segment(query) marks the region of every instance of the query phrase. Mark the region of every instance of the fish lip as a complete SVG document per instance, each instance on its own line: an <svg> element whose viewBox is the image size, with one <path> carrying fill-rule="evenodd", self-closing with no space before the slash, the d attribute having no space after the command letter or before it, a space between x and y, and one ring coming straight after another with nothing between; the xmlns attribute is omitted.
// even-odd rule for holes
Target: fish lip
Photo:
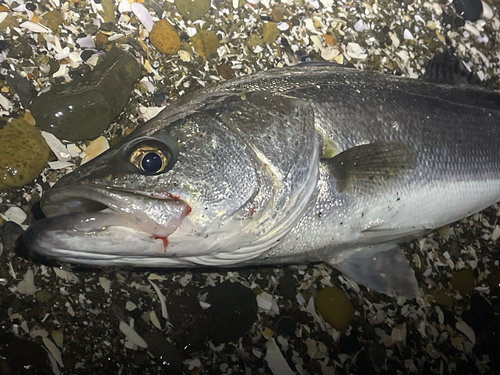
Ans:
<svg viewBox="0 0 500 375"><path fill-rule="evenodd" d="M184 218L191 211L191 207L178 196L168 192L152 193L141 192L130 189L120 188L90 184L81 184L77 185L54 187L42 195L41 206L42 210L48 218L62 216L72 213L95 213L110 210L120 217L126 225L132 229L147 233L153 237L163 239L166 247L167 237L177 229ZM132 208L125 206L128 202L132 207L134 202L141 203L141 198L152 198L154 202L159 202L158 206L166 206L174 203L178 208L176 212L177 218L174 218L174 223L167 228L169 221L162 224L156 222L137 207ZM140 219L133 216L138 214Z"/></svg>

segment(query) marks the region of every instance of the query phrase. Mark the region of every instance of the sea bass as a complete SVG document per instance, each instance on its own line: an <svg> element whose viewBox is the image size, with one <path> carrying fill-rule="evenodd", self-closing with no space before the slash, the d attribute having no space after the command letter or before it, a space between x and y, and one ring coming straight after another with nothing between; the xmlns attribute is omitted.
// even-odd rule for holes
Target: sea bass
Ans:
<svg viewBox="0 0 500 375"><path fill-rule="evenodd" d="M398 244L476 212L500 200L500 94L470 87L443 85L343 67L319 64L276 69L238 78L186 97L163 110L158 116L133 132L103 154L64 177L42 196L41 206L47 218L34 223L24 234L24 242L31 251L64 261L100 266L177 267L206 266L233 267L260 264L327 262L355 281L377 291L414 297L418 291L415 276Z"/></svg>

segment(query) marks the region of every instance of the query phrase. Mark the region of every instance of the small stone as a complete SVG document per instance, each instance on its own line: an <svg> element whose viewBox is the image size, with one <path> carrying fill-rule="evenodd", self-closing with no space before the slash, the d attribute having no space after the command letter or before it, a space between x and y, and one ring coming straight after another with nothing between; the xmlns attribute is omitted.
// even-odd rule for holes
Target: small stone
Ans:
<svg viewBox="0 0 500 375"><path fill-rule="evenodd" d="M16 17L13 16L9 14L0 24L0 32L4 31L8 28L12 29L12 28L20 26L19 25L19 24Z"/></svg>
<svg viewBox="0 0 500 375"><path fill-rule="evenodd" d="M429 290L429 294L433 296L436 302L437 303L442 306L446 307L450 307L452 306L454 302L452 297L447 294L444 290L440 290L434 289L430 291Z"/></svg>
<svg viewBox="0 0 500 375"><path fill-rule="evenodd" d="M182 359L179 355L176 348L162 333L150 331L144 333L143 337L146 342L148 346L148 349L155 358L161 359L162 363L167 369L174 370L180 369L182 365Z"/></svg>
<svg viewBox="0 0 500 375"><path fill-rule="evenodd" d="M235 77L235 74L232 68L227 64L221 64L217 66L217 70L220 76L227 80L231 79Z"/></svg>
<svg viewBox="0 0 500 375"><path fill-rule="evenodd" d="M265 22L263 26L262 38L264 42L269 43L275 43L279 33L276 23L272 22Z"/></svg>
<svg viewBox="0 0 500 375"><path fill-rule="evenodd" d="M252 49L254 49L258 46L263 46L264 44L262 37L256 34L250 34L245 43L246 43L246 45Z"/></svg>
<svg viewBox="0 0 500 375"><path fill-rule="evenodd" d="M500 268L494 268L487 278L487 281L490 287L496 289L500 288Z"/></svg>
<svg viewBox="0 0 500 375"><path fill-rule="evenodd" d="M49 292L45 290L40 290L35 293L35 297L37 301L42 302L48 301L49 300L53 298L53 295Z"/></svg>
<svg viewBox="0 0 500 375"><path fill-rule="evenodd" d="M203 18L210 9L211 1L209 0L175 0L174 2L176 7L179 12L185 19L193 21Z"/></svg>
<svg viewBox="0 0 500 375"><path fill-rule="evenodd" d="M103 48L106 44L108 41L109 36L106 34L101 32L97 32L95 38L95 43L98 48Z"/></svg>
<svg viewBox="0 0 500 375"><path fill-rule="evenodd" d="M208 331L209 329L209 336L216 345L237 340L249 330L257 319L257 304L255 295L250 289L238 283L233 283L227 281L215 287L210 287L207 302L211 305L206 311L209 318Z"/></svg>
<svg viewBox="0 0 500 375"><path fill-rule="evenodd" d="M207 323L208 319L197 298L184 295L180 296L172 295L167 297L167 309L169 312L169 320L172 325L172 338L178 350L184 354L188 354L194 351L201 349L206 339L208 332L208 327Z"/></svg>
<svg viewBox="0 0 500 375"><path fill-rule="evenodd" d="M113 0L102 0L101 2L103 10L101 14L103 17L105 22L113 22L113 24L116 20L116 18L115 14L116 8Z"/></svg>
<svg viewBox="0 0 500 375"><path fill-rule="evenodd" d="M480 295L472 295L470 303L470 309L463 312L462 317L465 322L476 332L478 332L482 329L486 328L490 324L494 317L494 312L492 307L490 303L484 298Z"/></svg>
<svg viewBox="0 0 500 375"><path fill-rule="evenodd" d="M6 124L0 131L0 189L4 188L21 187L30 182L39 175L47 163L49 155L49 148L46 143L39 130L34 126L29 124L21 118L17 118Z"/></svg>
<svg viewBox="0 0 500 375"><path fill-rule="evenodd" d="M283 12L278 8L274 8L271 12L271 16L276 23L281 22L281 21L283 18Z"/></svg>
<svg viewBox="0 0 500 375"><path fill-rule="evenodd" d="M480 17L483 11L482 0L453 0L453 3L456 9L457 14L466 20L473 22L477 21Z"/></svg>
<svg viewBox="0 0 500 375"><path fill-rule="evenodd" d="M25 374L29 373L34 374L47 374L52 373L49 359L46 352L42 346L33 342L21 339L15 339L6 343L2 343L3 348L2 353L2 357L6 358L11 370L6 373L19 374Z"/></svg>
<svg viewBox="0 0 500 375"><path fill-rule="evenodd" d="M323 34L322 37L326 45L333 46L335 46L338 42L334 35L328 34Z"/></svg>
<svg viewBox="0 0 500 375"><path fill-rule="evenodd" d="M180 50L180 39L174 27L165 19L161 19L154 25L149 35L150 42L156 49L162 53L167 54L173 54Z"/></svg>
<svg viewBox="0 0 500 375"><path fill-rule="evenodd" d="M62 14L58 11L57 10L53 10L46 13L42 16L42 24L46 25L48 27L53 31L57 31L58 27L64 22L64 18Z"/></svg>
<svg viewBox="0 0 500 375"><path fill-rule="evenodd" d="M0 232L1 236L0 237L1 243L5 249L14 249L15 244L17 240L24 232L24 231L20 225L12 221L7 221L1 225Z"/></svg>
<svg viewBox="0 0 500 375"><path fill-rule="evenodd" d="M207 58L211 55L216 53L220 43L215 32L206 30L199 30L191 39L191 43L196 52L200 55Z"/></svg>
<svg viewBox="0 0 500 375"><path fill-rule="evenodd" d="M472 269L462 269L462 270L455 272L451 280L452 288L460 292L461 295L464 295L472 293L474 289L474 277Z"/></svg>
<svg viewBox="0 0 500 375"><path fill-rule="evenodd" d="M354 316L355 311L350 300L342 290L334 287L324 287L317 295L315 299L315 306L325 321L338 330L344 330L348 328Z"/></svg>
<svg viewBox="0 0 500 375"><path fill-rule="evenodd" d="M274 327L274 331L275 329L277 335L281 335L290 336L295 334L296 326L297 328L297 323L295 319L289 316L283 316L275 323Z"/></svg>

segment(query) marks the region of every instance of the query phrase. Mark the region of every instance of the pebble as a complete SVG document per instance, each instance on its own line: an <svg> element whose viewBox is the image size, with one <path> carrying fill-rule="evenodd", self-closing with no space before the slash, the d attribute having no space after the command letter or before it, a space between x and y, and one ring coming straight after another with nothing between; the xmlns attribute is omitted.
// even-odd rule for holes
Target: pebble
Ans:
<svg viewBox="0 0 500 375"><path fill-rule="evenodd" d="M2 373L9 374L50 374L52 373L49 359L46 352L41 345L33 342L21 339L15 339L6 343L2 342L2 357L6 358L8 367L8 369L5 368L5 364L2 368Z"/></svg>
<svg viewBox="0 0 500 375"><path fill-rule="evenodd" d="M210 287L207 301L211 306L206 311L209 318L208 330L209 336L216 345L237 340L249 330L257 319L257 306L256 297L250 289L238 283L233 283L227 281L214 287Z"/></svg>
<svg viewBox="0 0 500 375"><path fill-rule="evenodd" d="M53 31L57 31L58 27L64 22L64 18L62 14L58 11L57 10L53 10L46 13L42 16L42 23L47 26Z"/></svg>
<svg viewBox="0 0 500 375"><path fill-rule="evenodd" d="M206 30L199 30L191 39L191 43L196 52L200 55L207 58L216 53L220 43L215 32Z"/></svg>
<svg viewBox="0 0 500 375"><path fill-rule="evenodd" d="M283 18L283 12L278 8L274 8L271 12L271 16L276 23L280 23Z"/></svg>
<svg viewBox="0 0 500 375"><path fill-rule="evenodd" d="M208 318L204 311L201 307L197 298L184 295L180 296L174 295L169 295L167 299L167 309L170 313L169 317L169 321L172 325L172 339L180 353L187 354L202 348L207 337L208 331L207 326Z"/></svg>
<svg viewBox="0 0 500 375"><path fill-rule="evenodd" d="M203 18L209 10L211 4L211 0L175 0L174 2L176 7L178 11L184 18L188 20L193 21Z"/></svg>
<svg viewBox="0 0 500 375"><path fill-rule="evenodd" d="M27 107L32 99L32 87L29 81L21 76L21 75L14 71L9 71L5 76L5 80L9 87L14 89L24 107Z"/></svg>
<svg viewBox="0 0 500 375"><path fill-rule="evenodd" d="M217 70L220 76L227 80L231 79L235 77L235 74L233 70L230 65L226 64L221 64L217 66Z"/></svg>
<svg viewBox="0 0 500 375"><path fill-rule="evenodd" d="M167 54L174 54L179 51L180 47L180 39L178 34L173 26L165 19L162 19L155 23L149 35L150 42L156 49L162 53Z"/></svg>
<svg viewBox="0 0 500 375"><path fill-rule="evenodd" d="M279 33L277 26L275 22L267 22L263 24L262 38L266 43L275 43Z"/></svg>
<svg viewBox="0 0 500 375"><path fill-rule="evenodd" d="M450 307L454 304L453 298L449 295L443 290L440 290L434 289L430 291L429 290L428 294L432 295L437 303L442 306L446 307Z"/></svg>
<svg viewBox="0 0 500 375"><path fill-rule="evenodd" d="M24 232L21 226L16 223L12 221L7 221L3 223L0 229L1 237L0 235L1 242L4 248L10 250L14 249L15 244L17 240Z"/></svg>
<svg viewBox="0 0 500 375"><path fill-rule="evenodd" d="M37 177L46 165L49 155L49 148L37 128L29 124L21 118L17 118L6 124L0 131L0 189L4 188L21 187L27 184Z"/></svg>
<svg viewBox="0 0 500 375"><path fill-rule="evenodd" d="M317 295L315 299L315 306L325 321L338 330L346 330L349 326L354 317L354 309L351 302L345 293L340 289L333 287L324 287Z"/></svg>
<svg viewBox="0 0 500 375"><path fill-rule="evenodd" d="M464 311L462 315L463 320L476 332L478 332L482 329L486 328L492 321L494 316L494 312L491 304L486 301L481 295L472 295L470 302L470 309Z"/></svg>
<svg viewBox="0 0 500 375"><path fill-rule="evenodd" d="M44 302L49 300L53 298L53 294L45 290L40 290L35 293L35 299L39 302Z"/></svg>
<svg viewBox="0 0 500 375"><path fill-rule="evenodd" d="M481 0L452 0L458 14L466 20L473 22L477 21L480 17L482 13L483 9L482 2Z"/></svg>
<svg viewBox="0 0 500 375"><path fill-rule="evenodd" d="M474 276L472 270L467 268L459 271L455 272L451 280L451 282L453 289L459 291L462 296L468 294L472 293L474 289Z"/></svg>
<svg viewBox="0 0 500 375"><path fill-rule="evenodd" d="M494 268L489 275L488 274L487 281L488 283L491 288L496 289L500 288L500 268Z"/></svg>
<svg viewBox="0 0 500 375"><path fill-rule="evenodd" d="M161 359L162 363L167 369L174 370L181 368L182 364L182 360L178 353L176 348L162 333L154 331L146 331L143 336L148 346L148 349L155 358Z"/></svg>
<svg viewBox="0 0 500 375"><path fill-rule="evenodd" d="M131 54L118 48L113 48L107 54L103 61L89 74L77 77L70 83L53 85L49 91L42 94L33 100L31 107L31 112L39 128L53 134L60 139L75 141L81 141L96 138L109 127L111 123L119 114L128 102L132 90L135 83L140 76L141 70L140 65Z"/></svg>

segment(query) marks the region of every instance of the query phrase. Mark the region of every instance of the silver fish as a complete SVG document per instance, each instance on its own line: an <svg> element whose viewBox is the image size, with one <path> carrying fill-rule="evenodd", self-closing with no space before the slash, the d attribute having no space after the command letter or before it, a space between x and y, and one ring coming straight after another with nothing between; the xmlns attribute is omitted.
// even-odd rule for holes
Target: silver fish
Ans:
<svg viewBox="0 0 500 375"><path fill-rule="evenodd" d="M476 212L500 200L500 94L470 87L442 85L342 67L318 65L290 67L238 78L182 99L98 157L64 177L42 196L41 206L48 218L36 222L25 232L24 241L32 251L64 261L101 266L178 267L327 262L355 281L377 291L414 297L417 293L417 280L398 244Z"/></svg>

